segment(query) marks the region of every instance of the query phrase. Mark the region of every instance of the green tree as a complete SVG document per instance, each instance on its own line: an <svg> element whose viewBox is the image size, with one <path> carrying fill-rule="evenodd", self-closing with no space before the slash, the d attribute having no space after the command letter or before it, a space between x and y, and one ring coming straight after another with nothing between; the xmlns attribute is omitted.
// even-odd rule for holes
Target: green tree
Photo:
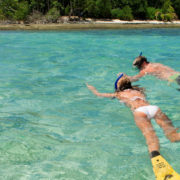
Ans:
<svg viewBox="0 0 180 180"><path fill-rule="evenodd" d="M67 17L69 15L70 11L70 6L68 4L65 8L65 11L64 13Z"/></svg>
<svg viewBox="0 0 180 180"><path fill-rule="evenodd" d="M118 16L119 19L124 20L133 20L133 17L131 8L129 6L125 6L125 7L122 8L124 9L120 10L120 12Z"/></svg>
<svg viewBox="0 0 180 180"><path fill-rule="evenodd" d="M165 13L163 14L168 13L174 13L174 7L173 9L172 4L170 0L165 0L165 1L162 7L162 13Z"/></svg>
<svg viewBox="0 0 180 180"><path fill-rule="evenodd" d="M44 0L31 0L29 4L31 12L38 11L44 14L49 10L44 8L47 6L46 5L44 2Z"/></svg>
<svg viewBox="0 0 180 180"><path fill-rule="evenodd" d="M97 0L96 3L96 4L98 11L98 16L101 18L111 18L111 4L110 0Z"/></svg>
<svg viewBox="0 0 180 180"><path fill-rule="evenodd" d="M174 7L175 11L179 18L180 18L180 0L173 0L172 3L173 1L172 6Z"/></svg>
<svg viewBox="0 0 180 180"><path fill-rule="evenodd" d="M170 0L165 0L164 4L163 5L161 10L160 8L160 10L156 12L156 16L158 20L166 21L170 21L176 19L177 17L176 12L175 14L174 8L173 8Z"/></svg>
<svg viewBox="0 0 180 180"><path fill-rule="evenodd" d="M166 21L175 19L180 16L180 0L0 0L0 19L17 20L25 20L29 14L40 14L42 17L46 15L48 17L56 15L73 15L81 17L104 18L114 18L127 19L131 20L132 18L139 19L151 19L164 20Z"/></svg>
<svg viewBox="0 0 180 180"><path fill-rule="evenodd" d="M156 19L156 15L157 9L156 9L153 7L148 7L147 10L147 19L152 20Z"/></svg>
<svg viewBox="0 0 180 180"><path fill-rule="evenodd" d="M46 15L46 20L51 23L56 23L60 15L60 13L58 9L54 7L50 9Z"/></svg>
<svg viewBox="0 0 180 180"><path fill-rule="evenodd" d="M133 20L133 17L131 8L127 5L128 6L126 6L121 9L117 8L118 9L114 9L111 11L112 15L113 18L117 18L123 20Z"/></svg>
<svg viewBox="0 0 180 180"><path fill-rule="evenodd" d="M80 17L84 16L86 5L86 0L76 0L76 5L75 3L74 9L75 15Z"/></svg>
<svg viewBox="0 0 180 180"><path fill-rule="evenodd" d="M2 13L2 9L0 9L0 20L5 20L6 19L3 12Z"/></svg>
<svg viewBox="0 0 180 180"><path fill-rule="evenodd" d="M22 2L18 3L17 9L14 13L14 18L17 20L26 20L29 13L29 7L27 2Z"/></svg>
<svg viewBox="0 0 180 180"><path fill-rule="evenodd" d="M0 0L0 5L1 11L4 16L5 19L14 20L14 16L15 12L17 9L18 5L18 1L16 0L4 0L6 1Z"/></svg>
<svg viewBox="0 0 180 180"><path fill-rule="evenodd" d="M114 18L119 18L119 15L121 12L122 11L118 8L114 9L112 9L111 12L111 17Z"/></svg>
<svg viewBox="0 0 180 180"><path fill-rule="evenodd" d="M137 19L142 19L142 20L147 18L147 6L148 8L147 3L147 1L145 0L134 0L132 6L131 5L132 9L133 16Z"/></svg>
<svg viewBox="0 0 180 180"><path fill-rule="evenodd" d="M97 18L98 16L98 9L96 5L96 1L94 0L88 0L86 6L86 10L88 18L89 17Z"/></svg>

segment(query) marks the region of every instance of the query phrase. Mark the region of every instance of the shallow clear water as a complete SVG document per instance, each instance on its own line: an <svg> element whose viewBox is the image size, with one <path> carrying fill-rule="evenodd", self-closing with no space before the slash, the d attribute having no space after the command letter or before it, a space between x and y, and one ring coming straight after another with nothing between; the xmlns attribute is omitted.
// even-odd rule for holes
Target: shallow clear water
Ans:
<svg viewBox="0 0 180 180"><path fill-rule="evenodd" d="M141 133L135 125L131 111L117 100L95 97L86 87L86 82L93 85L101 92L113 92L113 86L117 72L125 72L129 75L134 75L138 72L132 68L132 60L142 52L152 62L159 62L167 65L178 71L180 66L180 29L141 29L137 30L99 30L77 31L9 31L0 31L0 152L0 179L27 180L52 179L73 180L155 180L145 141ZM136 83L146 88L147 97L151 104L158 105L172 120L176 127L180 127L180 92L175 89L179 87L175 84L168 86L167 82L161 81L153 77L147 76ZM180 143L170 143L165 137L161 129L152 121L160 141L162 154L176 171L180 172Z"/></svg>

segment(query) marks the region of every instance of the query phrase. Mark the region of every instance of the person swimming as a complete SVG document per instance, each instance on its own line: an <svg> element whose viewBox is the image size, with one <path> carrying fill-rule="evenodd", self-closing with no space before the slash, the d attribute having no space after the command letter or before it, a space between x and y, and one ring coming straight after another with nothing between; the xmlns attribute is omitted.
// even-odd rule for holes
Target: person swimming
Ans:
<svg viewBox="0 0 180 180"><path fill-rule="evenodd" d="M153 128L151 121L152 118L154 118L156 122L163 130L167 138L172 142L180 141L180 133L178 133L176 128L173 126L172 122L161 110L158 106L154 105L150 105L145 96L144 89L136 86L132 86L130 78L125 74L121 74L117 79L115 82L115 92L113 93L102 93L98 92L94 86L87 84L88 89L92 91L96 96L111 98L116 98L123 102L129 107L131 108L134 118L135 122L137 126L141 131L144 136L145 137L149 152L151 156L154 156L154 154L160 154L160 147L158 138Z"/></svg>
<svg viewBox="0 0 180 180"><path fill-rule="evenodd" d="M139 70L139 74L138 74L134 76L128 76L131 81L132 82L137 81L142 77L146 75L152 75L160 79L165 80L171 82L175 82L180 85L180 72L178 72L169 67L159 63L150 63L145 56L142 56L142 51L139 56L133 61L133 66L137 67Z"/></svg>

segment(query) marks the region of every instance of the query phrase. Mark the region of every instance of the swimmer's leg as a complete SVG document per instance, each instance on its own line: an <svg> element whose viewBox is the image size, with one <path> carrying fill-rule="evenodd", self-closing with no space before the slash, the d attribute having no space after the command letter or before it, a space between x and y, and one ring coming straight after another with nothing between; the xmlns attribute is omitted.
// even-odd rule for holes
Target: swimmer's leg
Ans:
<svg viewBox="0 0 180 180"><path fill-rule="evenodd" d="M176 79L177 84L180 85L180 74ZM180 88L176 89L179 91L180 91Z"/></svg>
<svg viewBox="0 0 180 180"><path fill-rule="evenodd" d="M135 122L138 127L142 132L146 140L146 142L148 146L149 153L151 153L153 151L158 151L158 153L160 148L159 146L159 142L158 137L157 137L150 120L147 118L146 114L145 114L142 112L134 112L134 116Z"/></svg>
<svg viewBox="0 0 180 180"><path fill-rule="evenodd" d="M176 81L178 84L179 86L180 84L180 74L176 79Z"/></svg>
<svg viewBox="0 0 180 180"><path fill-rule="evenodd" d="M180 141L180 133L177 132L178 129L174 127L170 119L159 109L155 116L155 119L157 123L163 130L168 139L172 142Z"/></svg>

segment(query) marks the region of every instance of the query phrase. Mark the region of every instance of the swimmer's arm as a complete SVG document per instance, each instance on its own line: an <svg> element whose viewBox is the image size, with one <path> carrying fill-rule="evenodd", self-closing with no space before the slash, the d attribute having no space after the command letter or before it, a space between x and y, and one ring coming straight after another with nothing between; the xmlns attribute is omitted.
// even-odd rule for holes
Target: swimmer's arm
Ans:
<svg viewBox="0 0 180 180"><path fill-rule="evenodd" d="M145 71L140 71L140 73L134 76L128 76L128 77L132 83L133 82L138 81L140 78L146 75Z"/></svg>
<svg viewBox="0 0 180 180"><path fill-rule="evenodd" d="M108 97L106 98L110 97L108 98L116 97L116 94L114 93L99 93L96 89L96 88L88 84L85 85L89 88L88 89L92 91L94 95L95 93L96 96L103 97Z"/></svg>

